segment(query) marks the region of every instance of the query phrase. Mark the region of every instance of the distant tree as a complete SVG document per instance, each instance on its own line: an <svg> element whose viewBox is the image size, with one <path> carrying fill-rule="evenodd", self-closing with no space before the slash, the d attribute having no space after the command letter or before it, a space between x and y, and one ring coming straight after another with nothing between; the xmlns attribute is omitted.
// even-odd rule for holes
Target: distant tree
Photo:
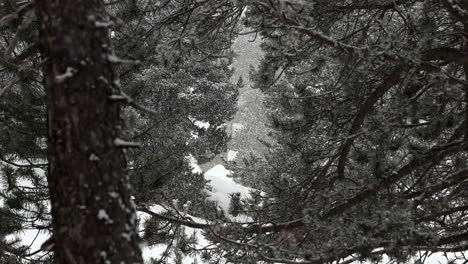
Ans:
<svg viewBox="0 0 468 264"><path fill-rule="evenodd" d="M152 202L159 201L163 192L173 199L178 199L180 203L192 202L191 212L204 201L204 188L205 182L202 175L198 173L192 173L193 168L188 164L196 159L201 163L211 159L218 153L225 150L228 137L225 132L223 124L228 121L235 112L236 106L237 90L235 86L229 83L230 72L226 65L216 65L209 61L201 62L196 62L187 58L190 62L178 64L177 69L169 69L161 67L151 68L136 76L133 80L134 85L138 86L141 100L161 112L161 117L156 119L149 117L140 116L137 120L133 137L143 142L143 149L132 152L131 157L133 161L131 171L132 183L137 189L135 196L138 202ZM199 125L203 123L206 127Z"/></svg>
<svg viewBox="0 0 468 264"><path fill-rule="evenodd" d="M136 189L134 194L137 203L160 202L163 198L178 199L180 204L192 199L191 213L204 201L204 179L200 173L193 173L188 160L193 156L200 164L210 160L218 153L225 151L228 138L223 124L229 120L236 111L237 89L230 81L232 72L229 68L232 55L228 50L238 29L238 23L229 23L223 18L216 24L205 16L210 13L214 15L222 11L221 6L230 6L227 2L208 1L204 2L188 1L169 1L163 4L151 1L121 2L113 4L109 9L121 21L115 27L114 39L117 53L141 62L137 64L122 65L120 70L123 91L136 101L158 113L150 114L137 111L130 107L125 109L128 122L128 137L141 142L142 148L129 152L131 180ZM129 38L130 35L140 35L141 37ZM167 197L161 198L162 193ZM214 26L216 31L211 32Z"/></svg>
<svg viewBox="0 0 468 264"><path fill-rule="evenodd" d="M227 145L231 153L235 153L235 158L227 161L226 166L230 169L235 169L237 174L233 174L237 179L250 186L255 186L255 177L243 177L250 169L249 162L245 164L244 160L263 158L265 154L269 152L269 146L272 142L272 138L269 135L271 131L268 119L267 111L263 103L264 99L264 95L261 90L253 88L253 83L251 79L251 74L258 65L263 55L263 53L260 47L261 39L255 34L245 34L238 37L232 47L238 54L232 66L235 71L233 81L237 81L237 85L240 90L238 102L238 110L230 124L229 131L231 139ZM249 32L250 28L244 28L244 32Z"/></svg>

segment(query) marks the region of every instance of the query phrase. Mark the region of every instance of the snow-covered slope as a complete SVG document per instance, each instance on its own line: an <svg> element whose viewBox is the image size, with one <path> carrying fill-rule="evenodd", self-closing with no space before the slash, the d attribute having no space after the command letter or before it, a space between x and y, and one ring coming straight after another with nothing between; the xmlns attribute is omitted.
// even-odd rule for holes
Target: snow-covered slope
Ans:
<svg viewBox="0 0 468 264"><path fill-rule="evenodd" d="M236 193L240 193L241 199L245 199L249 198L252 189L244 186L235 182L232 178L228 177L232 172L228 170L222 165L218 164L204 174L205 179L209 181L208 186L207 192L210 196L209 200L215 201L224 212L227 213L229 209L230 199L230 194Z"/></svg>
<svg viewBox="0 0 468 264"><path fill-rule="evenodd" d="M204 177L208 182L206 187L206 191L208 195L208 199L217 203L220 209L224 211L227 216L233 221L249 221L247 217L240 215L236 217L229 215L230 194L235 193L240 193L241 200L249 197L252 189L237 183L231 178L229 176L232 172L228 170L222 165L218 164L204 173ZM146 261L152 258L159 259L167 251L167 245L160 244L155 246L143 246L143 256ZM195 235L197 242L196 248L202 248L207 247L210 243L203 235L201 230L188 227L184 227L184 231L187 236ZM183 263L204 263L199 256L187 255L183 257ZM187 158L192 167L192 171L196 173L202 173L202 171L194 157L190 156ZM140 220L140 230L141 230L145 221L149 219L149 216L143 213L137 213ZM185 216L190 218L195 222L204 224L209 223L207 220L186 214ZM161 213L166 212L164 208L156 205L150 208L151 212ZM176 258L172 251L170 252L170 259Z"/></svg>

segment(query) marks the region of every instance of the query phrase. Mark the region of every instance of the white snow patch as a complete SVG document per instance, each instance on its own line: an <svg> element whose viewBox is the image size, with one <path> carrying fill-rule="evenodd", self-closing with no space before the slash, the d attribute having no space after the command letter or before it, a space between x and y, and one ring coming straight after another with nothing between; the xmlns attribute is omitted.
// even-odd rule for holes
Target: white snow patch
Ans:
<svg viewBox="0 0 468 264"><path fill-rule="evenodd" d="M99 158L96 154L92 153L89 157L89 160L92 161L98 161L99 159Z"/></svg>
<svg viewBox="0 0 468 264"><path fill-rule="evenodd" d="M237 151L229 150L227 153L227 161L231 161L235 160L238 154L238 152Z"/></svg>
<svg viewBox="0 0 468 264"><path fill-rule="evenodd" d="M16 238L20 238L20 244L29 247L29 252L31 253L37 251L41 246L51 235L47 230L41 230L34 228L26 227L17 233L10 234L4 237L8 242ZM30 179L19 178L17 183L19 188L31 188L35 186ZM38 174L41 177L45 177L45 173L44 169L40 168L33 168L34 172ZM26 165L30 165L29 162L18 160L12 161L17 164ZM30 214L23 211L23 215L26 217L30 216ZM0 199L0 207L4 205L3 199ZM44 163L46 161L38 160L34 162L40 163ZM39 220L36 224L40 225L45 223ZM49 202L44 205L48 208L50 208Z"/></svg>
<svg viewBox="0 0 468 264"><path fill-rule="evenodd" d="M424 260L423 264L440 264L447 263L460 264L465 263L463 255L466 252L448 253L445 256L443 252L436 252L428 255ZM406 263L411 264L421 263L417 259L427 253L425 251L421 251L414 256L410 258ZM390 264L395 262L386 254L382 254L382 260L379 261L379 263L386 264ZM371 264L374 262L368 261L354 261L349 264ZM350 259L348 257L345 261ZM334 261L333 264L337 264ZM376 251L380 249L376 249Z"/></svg>
<svg viewBox="0 0 468 264"><path fill-rule="evenodd" d="M189 163L192 168L192 173L203 173L203 172L198 163L198 162L195 157L192 157L194 156L190 154L190 155L185 158L188 159Z"/></svg>
<svg viewBox="0 0 468 264"><path fill-rule="evenodd" d="M166 249L167 246L163 244L157 244L159 245L149 246L144 246L142 250L143 259L146 261L147 260L153 259L157 259L161 258L162 255Z"/></svg>
<svg viewBox="0 0 468 264"><path fill-rule="evenodd" d="M100 28L104 28L112 26L114 23L111 21L95 21L95 27Z"/></svg>
<svg viewBox="0 0 468 264"><path fill-rule="evenodd" d="M67 67L65 72L62 74L61 74L55 76L55 80L57 83L61 83L68 79L69 78L73 77L73 76L77 71L77 70L71 67Z"/></svg>
<svg viewBox="0 0 468 264"><path fill-rule="evenodd" d="M204 174L205 179L209 181L208 185L211 187L207 191L210 200L217 202L218 205L226 214L229 210L230 198L230 194L235 193L240 193L241 199L245 199L250 198L250 193L252 189L244 186L233 181L233 179L227 176L232 172L228 170L222 165L218 164L209 170Z"/></svg>
<svg viewBox="0 0 468 264"><path fill-rule="evenodd" d="M109 99L113 101L129 101L129 97L127 96L125 96L121 94L115 94L110 96L109 95Z"/></svg>
<svg viewBox="0 0 468 264"><path fill-rule="evenodd" d="M167 246L166 244L159 244L150 246L143 244L142 249L143 259L148 262L151 258L156 259L160 259L166 250ZM183 230L187 236L195 235L198 242L196 247L200 249L209 246L210 242L204 237L201 231L193 228L187 227L183 227ZM142 233L144 224L150 217L148 214L137 212L139 220L139 229ZM203 263L199 257L200 256L191 256L185 255L181 263L194 263L195 259L199 263ZM155 213L163 213L167 210L165 208L159 205L154 205L148 208ZM208 222L204 219L188 215L185 216L193 221L193 222L206 224ZM176 259L172 251L168 259L172 260Z"/></svg>
<svg viewBox="0 0 468 264"><path fill-rule="evenodd" d="M112 221L107 213L104 209L101 209L98 211L97 218L100 220L106 221L105 222L110 224L114 222Z"/></svg>
<svg viewBox="0 0 468 264"><path fill-rule="evenodd" d="M138 60L126 60L118 57L114 54L110 54L107 56L107 60L112 63L119 64L139 64L142 63Z"/></svg>
<svg viewBox="0 0 468 264"><path fill-rule="evenodd" d="M126 141L119 138L116 138L114 141L114 146L119 147L140 147L141 145L139 143L135 142Z"/></svg>
<svg viewBox="0 0 468 264"><path fill-rule="evenodd" d="M190 116L187 118L196 126L200 128L208 129L210 126L209 122L208 122L197 120L194 118Z"/></svg>
<svg viewBox="0 0 468 264"><path fill-rule="evenodd" d="M6 236L5 238L7 241L14 238L16 236L20 238L21 240L20 244L24 245L29 247L29 252L34 252L40 249L43 243L50 238L51 234L46 230L40 230L32 228L28 228L21 231L20 233Z"/></svg>
<svg viewBox="0 0 468 264"><path fill-rule="evenodd" d="M195 139L199 138L198 134L194 132L190 132L192 138Z"/></svg>
<svg viewBox="0 0 468 264"><path fill-rule="evenodd" d="M194 120L194 125L195 125L200 128L208 129L210 125L208 122L207 122L196 120L195 122Z"/></svg>

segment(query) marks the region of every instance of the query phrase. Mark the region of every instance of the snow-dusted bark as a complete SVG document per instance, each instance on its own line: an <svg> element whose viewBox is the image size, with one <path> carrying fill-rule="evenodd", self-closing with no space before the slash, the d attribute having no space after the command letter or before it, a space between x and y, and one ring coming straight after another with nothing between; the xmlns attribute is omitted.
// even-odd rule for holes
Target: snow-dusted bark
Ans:
<svg viewBox="0 0 468 264"><path fill-rule="evenodd" d="M124 151L124 146L117 144L121 128L120 105L108 98L119 91L117 77L113 68L114 61L108 59L112 52L108 29L99 25L110 20L105 16L103 0L88 0L77 2L70 0L60 1L36 1L35 6L40 26L41 48L48 109L48 155L49 163L48 180L52 204L54 251L55 263L79 264L84 263L141 263L142 259L135 227L135 210L131 200Z"/></svg>

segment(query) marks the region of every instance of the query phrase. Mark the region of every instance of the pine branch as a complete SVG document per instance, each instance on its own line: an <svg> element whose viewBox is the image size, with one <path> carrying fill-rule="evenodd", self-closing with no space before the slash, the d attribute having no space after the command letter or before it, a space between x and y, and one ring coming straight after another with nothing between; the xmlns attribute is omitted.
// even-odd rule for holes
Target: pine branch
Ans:
<svg viewBox="0 0 468 264"><path fill-rule="evenodd" d="M124 103L129 106L137 110L155 118L161 118L161 112L158 111L147 107L141 104L136 102L129 96L122 91L121 92L120 94L110 96L109 99L113 101L119 102L119 101Z"/></svg>
<svg viewBox="0 0 468 264"><path fill-rule="evenodd" d="M250 223L243 223L242 225L235 223L230 223L233 227L240 228L243 232L248 233L260 233L275 232L280 231L286 229L290 229L303 226L304 224L303 219L293 220L288 222L280 223L270 223L266 224ZM137 211L143 212L148 214L159 219L173 223L182 225L193 228L206 230L210 229L214 229L219 224L213 223L208 223L204 224L191 221L183 219L166 216L152 211L150 209L143 207L138 207Z"/></svg>
<svg viewBox="0 0 468 264"><path fill-rule="evenodd" d="M17 77L15 77L15 78L11 80L8 84L1 89L0 90L0 97L8 90L14 86L15 84L19 82L19 78Z"/></svg>
<svg viewBox="0 0 468 264"><path fill-rule="evenodd" d="M143 207L138 207L137 210L138 211L146 213L156 218L173 223L182 225L193 228L200 229L209 229L213 227L213 225L206 223L208 224L197 223L192 221L186 220L181 219L168 216L165 216L152 211L150 209Z"/></svg>
<svg viewBox="0 0 468 264"><path fill-rule="evenodd" d="M399 66L387 77L381 85L377 87L373 93L367 98L361 106L356 114L350 129L349 135L353 135L357 133L361 127L366 117L370 112L374 106L376 102L382 98L387 91L400 81L400 77L402 73L406 70L407 67ZM342 145L338 161L337 174L337 178L344 178L344 173L346 164L351 147L356 137L351 137L346 139L343 145Z"/></svg>
<svg viewBox="0 0 468 264"><path fill-rule="evenodd" d="M326 219L343 213L349 210L361 202L373 196L380 190L390 186L411 173L415 169L427 164L435 164L450 154L460 151L468 147L468 142L457 142L459 141L448 144L434 147L428 151L413 159L399 170L392 173L381 181L380 183L371 185L351 198L347 199L341 203L335 206L322 214L322 219Z"/></svg>
<svg viewBox="0 0 468 264"><path fill-rule="evenodd" d="M21 24L18 28L14 36L10 42L9 45L5 51L3 55L5 61L9 61L11 55L16 47L18 43L20 38L20 34L27 29L32 22L35 16L33 10L29 10L25 15L25 16Z"/></svg>

